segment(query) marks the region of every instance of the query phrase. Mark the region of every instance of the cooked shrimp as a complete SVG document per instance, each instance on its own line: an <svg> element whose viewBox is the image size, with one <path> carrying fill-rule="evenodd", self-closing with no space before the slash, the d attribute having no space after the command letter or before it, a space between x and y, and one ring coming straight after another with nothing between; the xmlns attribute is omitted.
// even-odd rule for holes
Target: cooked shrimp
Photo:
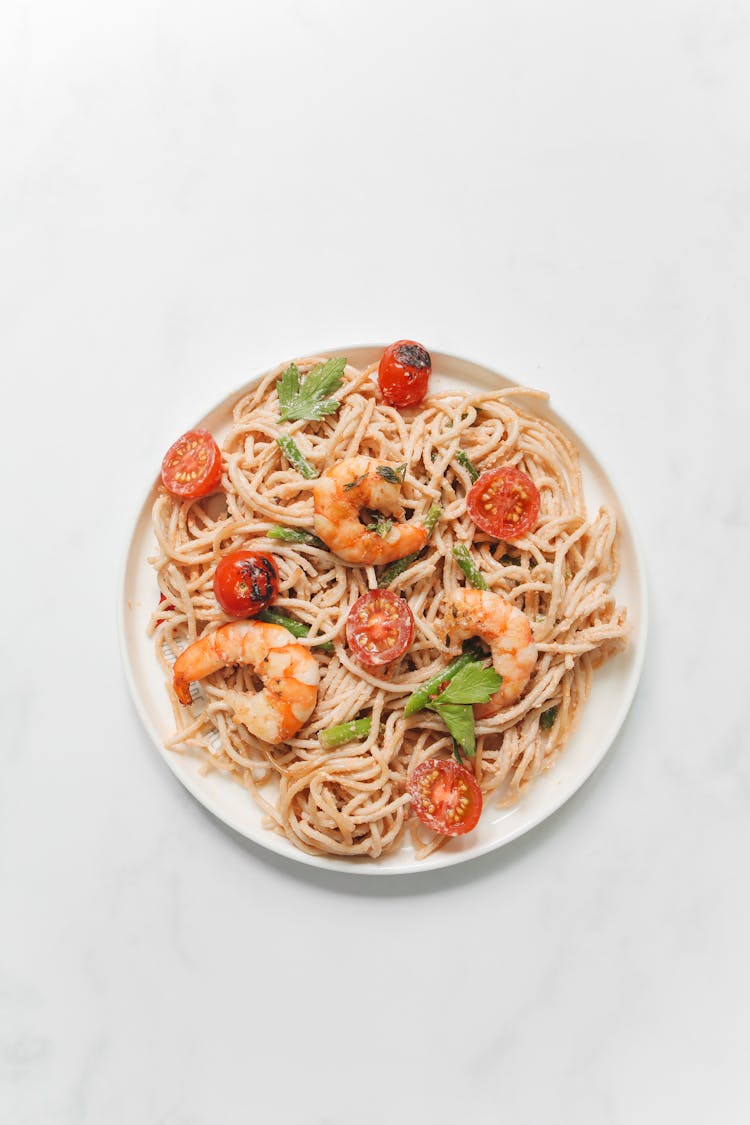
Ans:
<svg viewBox="0 0 750 1125"><path fill-rule="evenodd" d="M361 509L370 509L404 521L404 510L399 501L398 464L359 455L341 461L325 471L313 486L315 517L315 532L335 554L347 562L360 565L377 565L390 563L422 548L426 543L428 534L424 527L406 522L396 523L382 536L374 531L368 531L359 518Z"/></svg>
<svg viewBox="0 0 750 1125"><path fill-rule="evenodd" d="M239 621L224 625L189 645L176 659L173 671L174 692L181 703L189 704L191 700L189 685L228 665L241 664L251 666L264 684L263 689L253 694L234 691L227 696L236 721L243 723L249 731L265 742L276 744L292 738L312 714L317 700L319 669L316 659L308 649L290 639L290 633L280 626L256 621Z"/></svg>
<svg viewBox="0 0 750 1125"><path fill-rule="evenodd" d="M497 593L472 589L460 589L452 597L446 620L453 639L462 639L477 636L489 643L495 670L503 678L501 687L486 704L475 705L476 718L489 717L518 700L527 684L534 668L537 652L528 616Z"/></svg>

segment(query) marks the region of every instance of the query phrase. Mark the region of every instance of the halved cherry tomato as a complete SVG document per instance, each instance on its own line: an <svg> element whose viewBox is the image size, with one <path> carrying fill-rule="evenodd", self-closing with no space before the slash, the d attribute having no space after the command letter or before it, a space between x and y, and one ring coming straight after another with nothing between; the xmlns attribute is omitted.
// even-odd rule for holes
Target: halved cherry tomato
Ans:
<svg viewBox="0 0 750 1125"><path fill-rule="evenodd" d="M378 379L381 392L386 403L400 407L418 404L425 396L431 371L431 357L425 348L419 343L409 340L400 340L390 345L384 352L379 364Z"/></svg>
<svg viewBox="0 0 750 1125"><path fill-rule="evenodd" d="M409 778L407 787L415 814L422 822L434 831L443 835L454 836L469 832L477 825L482 809L482 797L480 788L473 774L463 766L452 760L428 759L417 767Z"/></svg>
<svg viewBox="0 0 750 1125"><path fill-rule="evenodd" d="M346 624L347 643L356 657L365 665L376 666L387 664L401 657L411 644L414 634L414 620L407 601L388 590L371 590L356 601L349 612Z"/></svg>
<svg viewBox="0 0 750 1125"><path fill-rule="evenodd" d="M216 568L214 579L214 591L217 601L226 614L236 617L251 617L274 600L278 591L278 572L273 558L265 553L240 550L229 553L221 559Z"/></svg>
<svg viewBox="0 0 750 1125"><path fill-rule="evenodd" d="M532 480L526 473L511 466L505 466L482 473L468 493L467 506L472 519L480 528L496 538L511 542L522 538L537 522L540 504L540 495Z"/></svg>
<svg viewBox="0 0 750 1125"><path fill-rule="evenodd" d="M212 435L203 429L187 431L169 448L162 462L161 475L164 486L173 495L183 499L198 499L216 491L220 483L222 471L221 452Z"/></svg>

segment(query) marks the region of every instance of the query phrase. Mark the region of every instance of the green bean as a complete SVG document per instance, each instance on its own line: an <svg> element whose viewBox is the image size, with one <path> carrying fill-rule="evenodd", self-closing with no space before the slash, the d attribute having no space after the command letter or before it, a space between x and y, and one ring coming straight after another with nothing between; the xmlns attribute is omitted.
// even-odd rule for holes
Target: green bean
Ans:
<svg viewBox="0 0 750 1125"><path fill-rule="evenodd" d="M326 749L333 749L357 739L363 739L370 735L372 720L371 716L361 719L349 721L318 732L318 738L322 746Z"/></svg>
<svg viewBox="0 0 750 1125"><path fill-rule="evenodd" d="M378 588L386 587L423 555L424 548L390 564L378 579ZM442 514L442 508L438 505L431 505L422 522L422 526L427 530L429 537L434 529Z"/></svg>
<svg viewBox="0 0 750 1125"><path fill-rule="evenodd" d="M286 629L295 637L302 638L309 634L310 626L305 623L289 617L274 610L264 609L254 617L258 620L280 626ZM313 646L327 652L334 652L334 647L330 641Z"/></svg>
<svg viewBox="0 0 750 1125"><path fill-rule="evenodd" d="M404 717L407 717L424 708L437 693L445 687L447 683L463 668L476 660L476 652L472 650L464 653L450 662L447 666L416 690L407 700L404 709Z"/></svg>
<svg viewBox="0 0 750 1125"><path fill-rule="evenodd" d="M467 547L463 544L459 544L453 547L452 553L455 560L473 587L480 590L488 590L488 584L472 560Z"/></svg>
<svg viewBox="0 0 750 1125"><path fill-rule="evenodd" d="M410 554L390 564L380 576L378 580L378 587L381 588L387 587L390 583L407 569L418 559L423 555L424 549Z"/></svg>
<svg viewBox="0 0 750 1125"><path fill-rule="evenodd" d="M323 549L327 549L324 543L315 535L303 529L295 528L287 528L276 525L268 529L265 536L270 539L293 543L305 544Z"/></svg>
<svg viewBox="0 0 750 1125"><path fill-rule="evenodd" d="M292 438L287 434L283 434L275 439L277 443L288 460L304 478L309 480L316 479L319 475L318 470L307 461Z"/></svg>
<svg viewBox="0 0 750 1125"><path fill-rule="evenodd" d="M442 508L438 505L434 504L431 505L422 522L429 535L431 535L442 514Z"/></svg>
<svg viewBox="0 0 750 1125"><path fill-rule="evenodd" d="M473 484L478 479L480 474L466 454L463 450L458 450L455 455L455 459L468 473Z"/></svg>

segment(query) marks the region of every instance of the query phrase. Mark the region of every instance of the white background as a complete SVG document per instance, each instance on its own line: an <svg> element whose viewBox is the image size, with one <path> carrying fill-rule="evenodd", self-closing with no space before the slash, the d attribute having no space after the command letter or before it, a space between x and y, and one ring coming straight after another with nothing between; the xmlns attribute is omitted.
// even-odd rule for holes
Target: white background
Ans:
<svg viewBox="0 0 750 1125"><path fill-rule="evenodd" d="M735 2L535 3L153 2L5 2L0 19L0 369L2 373L2 771L0 787L0 1121L11 1123L190 1125L248 1122L336 1125L413 1122L735 1123L748 1121L750 757L748 753L748 312L750 304L750 9ZM184 792L148 743L127 698L115 637L115 581L132 511L170 440L256 367L328 345L403 337L478 358L552 392L554 403L593 443L620 482L646 546L653 624L643 683L627 725L602 768L560 814L503 852L429 877L362 882L278 861L223 829Z"/></svg>

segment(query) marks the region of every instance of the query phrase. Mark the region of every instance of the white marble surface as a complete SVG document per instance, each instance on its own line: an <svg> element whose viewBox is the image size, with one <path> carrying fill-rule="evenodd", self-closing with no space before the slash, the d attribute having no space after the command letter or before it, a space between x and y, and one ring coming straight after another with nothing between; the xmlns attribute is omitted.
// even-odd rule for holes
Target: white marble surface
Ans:
<svg viewBox="0 0 750 1125"><path fill-rule="evenodd" d="M730 1123L748 1121L750 754L748 744L748 309L750 305L750 11L740 3L640 1L631 4L250 2L5 2L0 15L0 265L3 506L2 782L0 789L0 1121L10 1125L425 1122ZM127 697L115 637L115 581L130 511L170 439L254 367L330 343L405 336L477 357L545 388L606 458L639 520L651 583L652 633L642 687L623 733L601 770L556 817L501 853L426 878L362 883L280 862L226 832L183 791L146 741Z"/></svg>

